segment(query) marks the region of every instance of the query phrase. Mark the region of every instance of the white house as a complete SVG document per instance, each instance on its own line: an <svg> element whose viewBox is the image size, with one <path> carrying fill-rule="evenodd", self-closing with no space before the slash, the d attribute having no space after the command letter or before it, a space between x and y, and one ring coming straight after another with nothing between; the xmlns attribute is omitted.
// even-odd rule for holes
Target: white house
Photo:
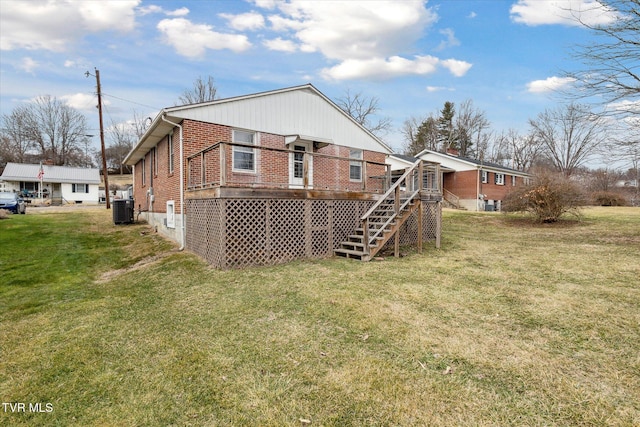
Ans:
<svg viewBox="0 0 640 427"><path fill-rule="evenodd" d="M20 192L25 195L30 195L38 199L50 199L52 204L79 203L98 204L99 198L99 188L101 181L98 169L34 164L22 164L8 162L0 178L4 181L6 191Z"/></svg>

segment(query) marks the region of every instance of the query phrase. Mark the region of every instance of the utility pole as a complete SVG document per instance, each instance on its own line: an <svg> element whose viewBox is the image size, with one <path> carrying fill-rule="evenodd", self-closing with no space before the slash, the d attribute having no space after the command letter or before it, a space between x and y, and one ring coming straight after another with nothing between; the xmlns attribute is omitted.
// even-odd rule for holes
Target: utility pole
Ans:
<svg viewBox="0 0 640 427"><path fill-rule="evenodd" d="M105 188L106 209L110 209L110 198L109 189L108 174L106 158L104 136L103 118L102 113L101 91L100 76L98 68L94 68L97 85L98 109L99 113L100 135L101 144L102 162L103 173ZM87 77L91 74L87 71L85 74Z"/></svg>

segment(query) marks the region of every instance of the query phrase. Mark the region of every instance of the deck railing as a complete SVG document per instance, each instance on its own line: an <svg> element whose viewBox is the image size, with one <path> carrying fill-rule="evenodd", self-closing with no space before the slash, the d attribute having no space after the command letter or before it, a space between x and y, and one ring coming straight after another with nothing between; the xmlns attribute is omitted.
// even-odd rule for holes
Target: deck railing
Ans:
<svg viewBox="0 0 640 427"><path fill-rule="evenodd" d="M187 190L223 187L270 188L288 188L375 193L383 194L390 186L391 178L390 167L383 163L368 160L337 156L315 152L300 151L239 143L220 142L187 157Z"/></svg>
<svg viewBox="0 0 640 427"><path fill-rule="evenodd" d="M416 198L428 198L433 195L439 196L442 194L440 164L418 160L400 176L386 192L361 218L363 233L365 237L364 242L364 254L371 255L371 245L384 234L389 225L395 222L400 214L409 204L414 203ZM380 217L378 212L377 222L371 220L371 216L379 211L380 207L385 204L393 207L385 212L386 216ZM422 245L422 218L419 214L419 236L418 240L420 249ZM395 251L397 256L399 246L396 231Z"/></svg>

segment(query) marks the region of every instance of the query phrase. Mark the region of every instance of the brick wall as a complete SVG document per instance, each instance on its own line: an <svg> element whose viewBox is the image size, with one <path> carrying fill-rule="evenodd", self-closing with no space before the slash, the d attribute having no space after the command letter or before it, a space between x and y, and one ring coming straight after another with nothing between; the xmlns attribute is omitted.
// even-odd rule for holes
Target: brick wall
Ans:
<svg viewBox="0 0 640 427"><path fill-rule="evenodd" d="M167 200L174 200L176 212L180 211L179 179L180 175L179 154L179 129L175 128L173 134L173 155L174 159L173 172L169 173L169 145L167 136L156 145L157 156L153 155L153 150L146 154L144 164L145 182L142 186L142 160L136 164L134 196L137 209L150 210L148 191L152 184L155 200L152 206L153 212L165 212ZM290 153L261 150L255 150L256 172L233 171L233 149L226 145L226 181L228 185L240 185L288 187L290 172ZM184 157L186 158L220 142L231 142L233 137L233 127L190 120L184 120L182 124L183 132ZM336 189L354 191L362 191L363 182L349 179L350 162L346 160L339 161L335 159L314 157L312 169L313 173L312 184L315 189ZM206 184L218 184L220 179L220 150L216 149L205 153L206 177ZM368 164L366 168L366 182L367 190L382 190L382 179L385 174L385 166ZM259 132L256 141L259 146L286 149L284 136ZM191 172L185 160L185 189L189 181L201 183L201 157L192 160ZM349 158L349 147L331 145L318 149L313 152ZM385 153L364 150L363 155L364 160L385 163ZM158 163L156 169L154 162L156 157Z"/></svg>
<svg viewBox="0 0 640 427"><path fill-rule="evenodd" d="M444 174L443 188L458 196L461 199L476 199L478 192L478 170L464 171ZM484 183L480 182L480 194L485 194L487 200L503 200L512 187L512 175L504 174L504 185L499 185L495 183L495 172L488 172L488 182ZM516 177L516 186L524 185L523 177Z"/></svg>

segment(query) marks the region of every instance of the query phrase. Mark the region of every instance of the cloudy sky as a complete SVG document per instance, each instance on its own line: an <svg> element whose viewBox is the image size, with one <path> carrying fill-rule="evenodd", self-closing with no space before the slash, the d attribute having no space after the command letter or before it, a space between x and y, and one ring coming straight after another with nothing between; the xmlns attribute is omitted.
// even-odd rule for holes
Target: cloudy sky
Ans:
<svg viewBox="0 0 640 427"><path fill-rule="evenodd" d="M127 121L134 113L153 117L161 108L174 106L183 90L190 88L197 77L213 76L221 98L310 83L334 100L344 95L347 90L378 98L382 114L391 118L396 129L383 138L398 151L403 143L399 128L409 116L423 116L441 109L446 100L458 104L469 99L486 114L495 131L514 129L526 131L528 120L559 101L551 95L554 88L563 87L562 71L580 67L572 58L572 47L592 42L592 35L572 19L570 10L587 10L590 0L376 1L247 0L183 1L0 0L0 114L9 114L14 107L40 95L53 95L85 113L92 127L98 128L94 77L85 78L85 72L99 69L104 97L106 123ZM581 18L593 23L612 17L585 15Z"/></svg>

